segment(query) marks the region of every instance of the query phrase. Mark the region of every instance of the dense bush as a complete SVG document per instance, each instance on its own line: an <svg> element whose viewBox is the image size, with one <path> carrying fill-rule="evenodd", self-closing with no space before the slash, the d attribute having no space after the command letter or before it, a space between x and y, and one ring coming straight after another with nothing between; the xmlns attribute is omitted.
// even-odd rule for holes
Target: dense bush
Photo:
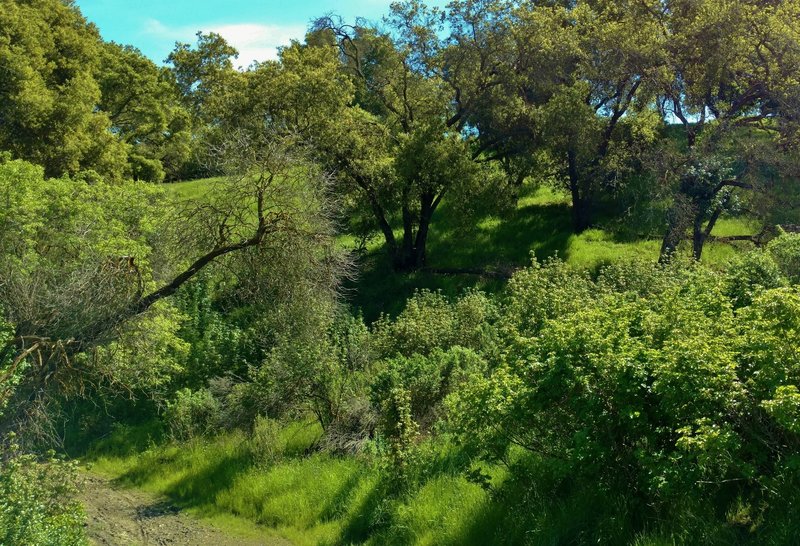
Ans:
<svg viewBox="0 0 800 546"><path fill-rule="evenodd" d="M84 534L84 515L81 506L75 498L75 465L52 458L41 462L34 456L22 454L11 438L9 444L0 444L0 545L75 546L88 544Z"/></svg>
<svg viewBox="0 0 800 546"><path fill-rule="evenodd" d="M800 233L783 233L768 244L767 249L769 253L783 273L790 281L796 283L800 282Z"/></svg>
<svg viewBox="0 0 800 546"><path fill-rule="evenodd" d="M170 432L173 438L179 440L185 440L218 430L220 414L220 403L207 388L194 391L187 388L178 391L174 400L168 402L165 414L165 419L169 427Z"/></svg>
<svg viewBox="0 0 800 546"><path fill-rule="evenodd" d="M385 362L376 372L372 385L372 398L377 408L398 389L408 393L410 411L415 421L427 428L441 419L441 403L445 397L458 388L465 379L471 375L483 373L486 368L485 362L474 351L457 346L445 351L437 349L428 355L415 354L409 357L400 355Z"/></svg>
<svg viewBox="0 0 800 546"><path fill-rule="evenodd" d="M376 350L381 356L390 357L396 354L407 356L418 354L426 355L437 349L447 349L454 346L459 346L476 349L480 348L484 349L491 344L491 323L496 319L497 309L486 295L479 292L469 292L455 302L451 302L441 293L422 290L409 299L403 311L394 319L384 316L379 319L374 326L374 343Z"/></svg>
<svg viewBox="0 0 800 546"><path fill-rule="evenodd" d="M627 491L645 507L669 510L682 506L678 499L737 498L760 512L751 521L768 516L770 508L785 509L783 496L797 481L798 431L800 355L797 350L800 327L800 291L790 286L768 253L754 253L733 264L727 273L717 273L702 267L631 265L606 268L594 282L554 261L519 273L509 285L507 309L502 325L508 343L502 363L487 377L478 375L449 399L451 421L465 442L491 458L505 457L510 450L519 448L539 455L572 478L605 492Z"/></svg>

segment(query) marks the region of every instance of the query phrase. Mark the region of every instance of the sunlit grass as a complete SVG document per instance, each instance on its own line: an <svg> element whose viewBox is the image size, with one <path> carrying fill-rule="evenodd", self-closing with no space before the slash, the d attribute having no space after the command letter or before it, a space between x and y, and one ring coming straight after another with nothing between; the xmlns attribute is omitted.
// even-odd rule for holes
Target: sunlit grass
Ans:
<svg viewBox="0 0 800 546"><path fill-rule="evenodd" d="M462 477L459 455L452 445L446 443L423 450L428 469L420 485L406 494L394 496L381 482L382 466L368 457L338 456L310 449L318 436L319 429L306 423L292 423L282 428L277 440L282 446L283 457L271 464L259 464L246 434L234 432L181 444L152 445L142 451L130 450L127 455L101 453L103 446L95 449L88 463L92 471L114 479L121 487L135 487L164 497L177 506L221 528L245 535L283 537L298 545L373 544L461 544L475 533L474 522L493 502L488 492Z"/></svg>
<svg viewBox="0 0 800 546"><path fill-rule="evenodd" d="M208 191L210 186L214 183L223 180L219 177L208 178L164 184L164 188L169 196L176 198L181 201L202 198Z"/></svg>

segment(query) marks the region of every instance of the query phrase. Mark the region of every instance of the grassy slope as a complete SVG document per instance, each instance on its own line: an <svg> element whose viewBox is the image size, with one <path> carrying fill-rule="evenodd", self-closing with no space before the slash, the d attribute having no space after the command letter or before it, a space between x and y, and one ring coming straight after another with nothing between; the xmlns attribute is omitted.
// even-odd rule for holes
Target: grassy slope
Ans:
<svg viewBox="0 0 800 546"><path fill-rule="evenodd" d="M516 207L501 216L479 211L467 222L460 221L458 212L444 202L434 217L429 238L428 266L435 268L512 268L529 265L532 253L540 260L557 255L575 267L595 270L601 265L617 261L634 259L657 260L661 244L659 239L639 238L602 229L590 229L579 235L572 233L569 197L546 187L525 186ZM455 296L468 286L495 292L505 283L472 275L440 275L422 272L408 273L393 273L385 255L380 239L374 239L363 260L359 280L351 287L351 300L354 306L362 311L367 320L375 319L382 312L397 314L414 290L420 288L437 289ZM737 248L729 244L711 242L706 244L702 261L713 264L724 264L738 252ZM714 228L714 236L755 233L758 228L739 218L722 218ZM748 248L749 243L740 243L738 248Z"/></svg>
<svg viewBox="0 0 800 546"><path fill-rule="evenodd" d="M138 452L103 454L102 448L88 457L93 471L115 479L120 485L140 488L167 497L171 503L227 531L253 537L283 537L298 545L450 545L583 544L592 536L603 543L645 546L672 543L661 539L657 530L640 535L629 527L636 518L622 496L597 497L598 493L553 486L557 480L533 459L514 458L508 466L481 466L481 470L488 478L489 489L466 480L463 471L473 468L470 458L444 438L421 445L418 457L422 471L405 495L388 495L389 486L379 480L387 473L367 457L340 457L318 452L306 454L319 430L312 425L296 423L282 429L278 441L284 448L279 460L269 463L256 463L253 446L242 433L225 434L211 439L154 447ZM722 544L734 544L736 539L720 528L709 530ZM125 444L124 437L108 437L105 446ZM598 521L614 522L605 528L598 530ZM129 430L119 430L117 434L125 436Z"/></svg>

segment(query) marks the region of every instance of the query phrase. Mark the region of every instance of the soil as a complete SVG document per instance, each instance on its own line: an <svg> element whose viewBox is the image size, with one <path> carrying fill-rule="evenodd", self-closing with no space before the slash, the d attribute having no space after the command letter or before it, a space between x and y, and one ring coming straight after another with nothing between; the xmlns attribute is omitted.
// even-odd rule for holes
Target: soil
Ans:
<svg viewBox="0 0 800 546"><path fill-rule="evenodd" d="M164 500L141 491L121 488L104 478L94 475L84 475L82 482L80 498L84 505L87 515L87 533L91 543L100 546L172 546L176 545L209 546L292 546L288 540L272 537L235 536L197 520Z"/></svg>

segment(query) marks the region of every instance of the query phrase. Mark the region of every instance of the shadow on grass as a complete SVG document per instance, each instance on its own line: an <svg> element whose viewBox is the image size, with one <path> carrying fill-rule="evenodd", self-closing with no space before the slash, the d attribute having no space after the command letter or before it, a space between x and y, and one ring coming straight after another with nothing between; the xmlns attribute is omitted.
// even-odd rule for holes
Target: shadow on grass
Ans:
<svg viewBox="0 0 800 546"><path fill-rule="evenodd" d="M240 474L247 472L252 465L251 455L243 449L237 449L229 453L201 458L202 455L185 457L185 449L202 449L202 448L182 446L167 452L160 451L147 454L139 458L135 466L117 478L114 482L127 487L134 486L141 487L158 481L159 477L169 472L172 476L182 471L184 475L160 489L163 494L171 503L181 508L197 508L210 514L216 513L215 501L219 493L230 488Z"/></svg>
<svg viewBox="0 0 800 546"><path fill-rule="evenodd" d="M433 224L430 246L430 263L438 267L482 267L502 265L521 266L529 264L531 251L542 259L565 251L571 232L570 210L568 205L560 204L529 205L515 210L502 220L491 216L483 218L472 228L447 227L445 222ZM447 211L442 210L442 214L445 219Z"/></svg>
<svg viewBox="0 0 800 546"><path fill-rule="evenodd" d="M468 268L473 269L513 268L529 265L532 251L540 260L558 254L564 256L572 233L569 204L559 202L527 205L513 210L501 219L488 213L471 215L469 223L460 219L456 210L445 202L436 212L428 242L428 266L433 268L452 269ZM383 313L395 315L401 311L407 299L418 289L441 290L446 296L457 296L469 287L491 292L499 291L506 283L502 281L471 274L444 275L421 271L413 272L397 272L392 269L385 249L381 248L365 256L358 279L347 287L350 304L362 313L367 322L375 321Z"/></svg>
<svg viewBox="0 0 800 546"><path fill-rule="evenodd" d="M385 484L378 481L371 484L368 492L356 506L350 506L339 537L325 546L331 546L361 544L365 542L374 534L377 529L388 525L389 521L381 515L387 497Z"/></svg>

